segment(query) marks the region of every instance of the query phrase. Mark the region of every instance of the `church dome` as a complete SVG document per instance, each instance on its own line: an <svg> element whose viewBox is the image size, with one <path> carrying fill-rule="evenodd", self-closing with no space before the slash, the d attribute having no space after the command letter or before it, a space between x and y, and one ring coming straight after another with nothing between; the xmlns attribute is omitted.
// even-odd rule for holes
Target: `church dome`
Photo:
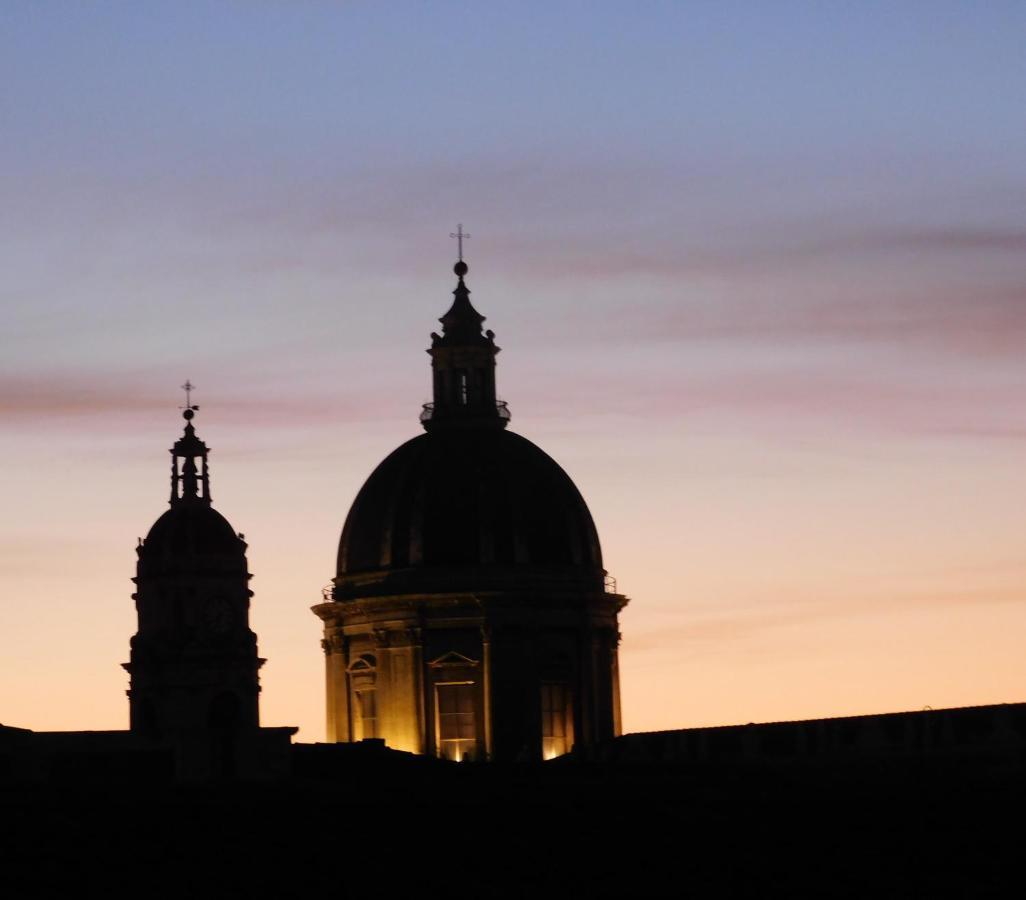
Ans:
<svg viewBox="0 0 1026 900"><path fill-rule="evenodd" d="M482 327L486 318L473 307L465 280L468 268L461 255L454 269L458 279L451 307L441 319L442 334L431 334L433 402L425 405L420 418L426 432L400 446L374 470L356 497L343 528L337 560L334 599L396 594L508 592L591 593L604 591L604 573L598 535L588 508L572 480L552 458L525 438L506 430L510 417L507 404L497 398L495 379L495 333Z"/></svg>
<svg viewBox="0 0 1026 900"><path fill-rule="evenodd" d="M245 545L226 518L209 505L199 504L180 504L172 507L162 514L152 526L140 548L140 559L155 562L165 559L205 556L243 556Z"/></svg>
<svg viewBox="0 0 1026 900"><path fill-rule="evenodd" d="M170 508L159 517L137 549L140 575L182 570L196 571L202 569L222 571L237 569L246 570L246 544L224 517L212 507L208 466L208 447L196 434L192 420L199 407L189 403L188 394L194 387L187 381L187 404L183 417L186 421L184 432L171 449L172 463Z"/></svg>
<svg viewBox="0 0 1026 900"><path fill-rule="evenodd" d="M602 591L604 574L599 539L588 507L571 479L551 457L525 438L500 428L433 429L401 445L374 470L356 497L344 526L338 553L336 595L380 581L397 590L407 577L426 589L451 590L460 590L462 574L479 590L558 585L570 590Z"/></svg>

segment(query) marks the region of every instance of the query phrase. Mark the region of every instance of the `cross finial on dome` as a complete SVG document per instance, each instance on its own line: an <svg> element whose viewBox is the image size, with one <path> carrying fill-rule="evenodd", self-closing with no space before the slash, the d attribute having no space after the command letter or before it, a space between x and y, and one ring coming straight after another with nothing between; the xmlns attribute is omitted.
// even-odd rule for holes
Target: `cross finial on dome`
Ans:
<svg viewBox="0 0 1026 900"><path fill-rule="evenodd" d="M185 383L180 388L186 392L186 405L179 408L183 410L183 417L188 421L194 417L195 412L199 410L199 406L191 404L191 392L195 389L195 385L191 383L191 380L187 379Z"/></svg>
<svg viewBox="0 0 1026 900"><path fill-rule="evenodd" d="M454 271L461 279L469 269L463 258L463 240L471 238L470 234L463 231L462 225L460 222L457 232L450 233L450 238L455 238L458 242L458 261L454 267Z"/></svg>

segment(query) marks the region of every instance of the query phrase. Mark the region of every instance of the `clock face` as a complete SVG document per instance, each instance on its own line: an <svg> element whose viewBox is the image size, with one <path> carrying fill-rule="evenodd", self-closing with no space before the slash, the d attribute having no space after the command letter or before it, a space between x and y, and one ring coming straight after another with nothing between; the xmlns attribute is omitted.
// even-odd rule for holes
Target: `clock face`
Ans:
<svg viewBox="0 0 1026 900"><path fill-rule="evenodd" d="M232 608L225 597L216 597L207 604L205 612L206 623L212 632L226 632L231 626L234 618Z"/></svg>

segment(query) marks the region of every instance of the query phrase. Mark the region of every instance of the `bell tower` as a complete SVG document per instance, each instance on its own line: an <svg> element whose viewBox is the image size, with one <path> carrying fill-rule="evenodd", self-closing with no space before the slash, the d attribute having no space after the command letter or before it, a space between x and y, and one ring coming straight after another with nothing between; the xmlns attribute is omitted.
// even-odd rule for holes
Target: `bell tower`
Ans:
<svg viewBox="0 0 1026 900"><path fill-rule="evenodd" d="M249 626L250 589L245 540L211 504L208 446L196 435L193 419L199 408L191 403L192 384L186 382L185 431L172 447L170 506L138 544L135 601L139 626L131 641L130 661L123 666L130 673L130 730L189 749L199 766L225 772L231 770L235 737L258 728L259 670L265 660L258 657L256 636Z"/></svg>

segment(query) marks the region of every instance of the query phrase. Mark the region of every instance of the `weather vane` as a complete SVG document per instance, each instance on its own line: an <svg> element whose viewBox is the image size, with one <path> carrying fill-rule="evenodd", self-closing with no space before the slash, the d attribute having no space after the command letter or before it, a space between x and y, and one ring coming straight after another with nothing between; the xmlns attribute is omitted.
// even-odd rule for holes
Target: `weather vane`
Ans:
<svg viewBox="0 0 1026 900"><path fill-rule="evenodd" d="M450 233L450 238L456 238L458 241L458 258L461 263L463 260L463 240L471 237L468 233L464 233L462 229L462 224L458 224L458 231L454 233Z"/></svg>
<svg viewBox="0 0 1026 900"><path fill-rule="evenodd" d="M189 379L180 387L186 392L186 405L179 408L185 410L185 416L188 420L192 418L192 413L199 410L199 406L191 404L191 393L196 387Z"/></svg>

